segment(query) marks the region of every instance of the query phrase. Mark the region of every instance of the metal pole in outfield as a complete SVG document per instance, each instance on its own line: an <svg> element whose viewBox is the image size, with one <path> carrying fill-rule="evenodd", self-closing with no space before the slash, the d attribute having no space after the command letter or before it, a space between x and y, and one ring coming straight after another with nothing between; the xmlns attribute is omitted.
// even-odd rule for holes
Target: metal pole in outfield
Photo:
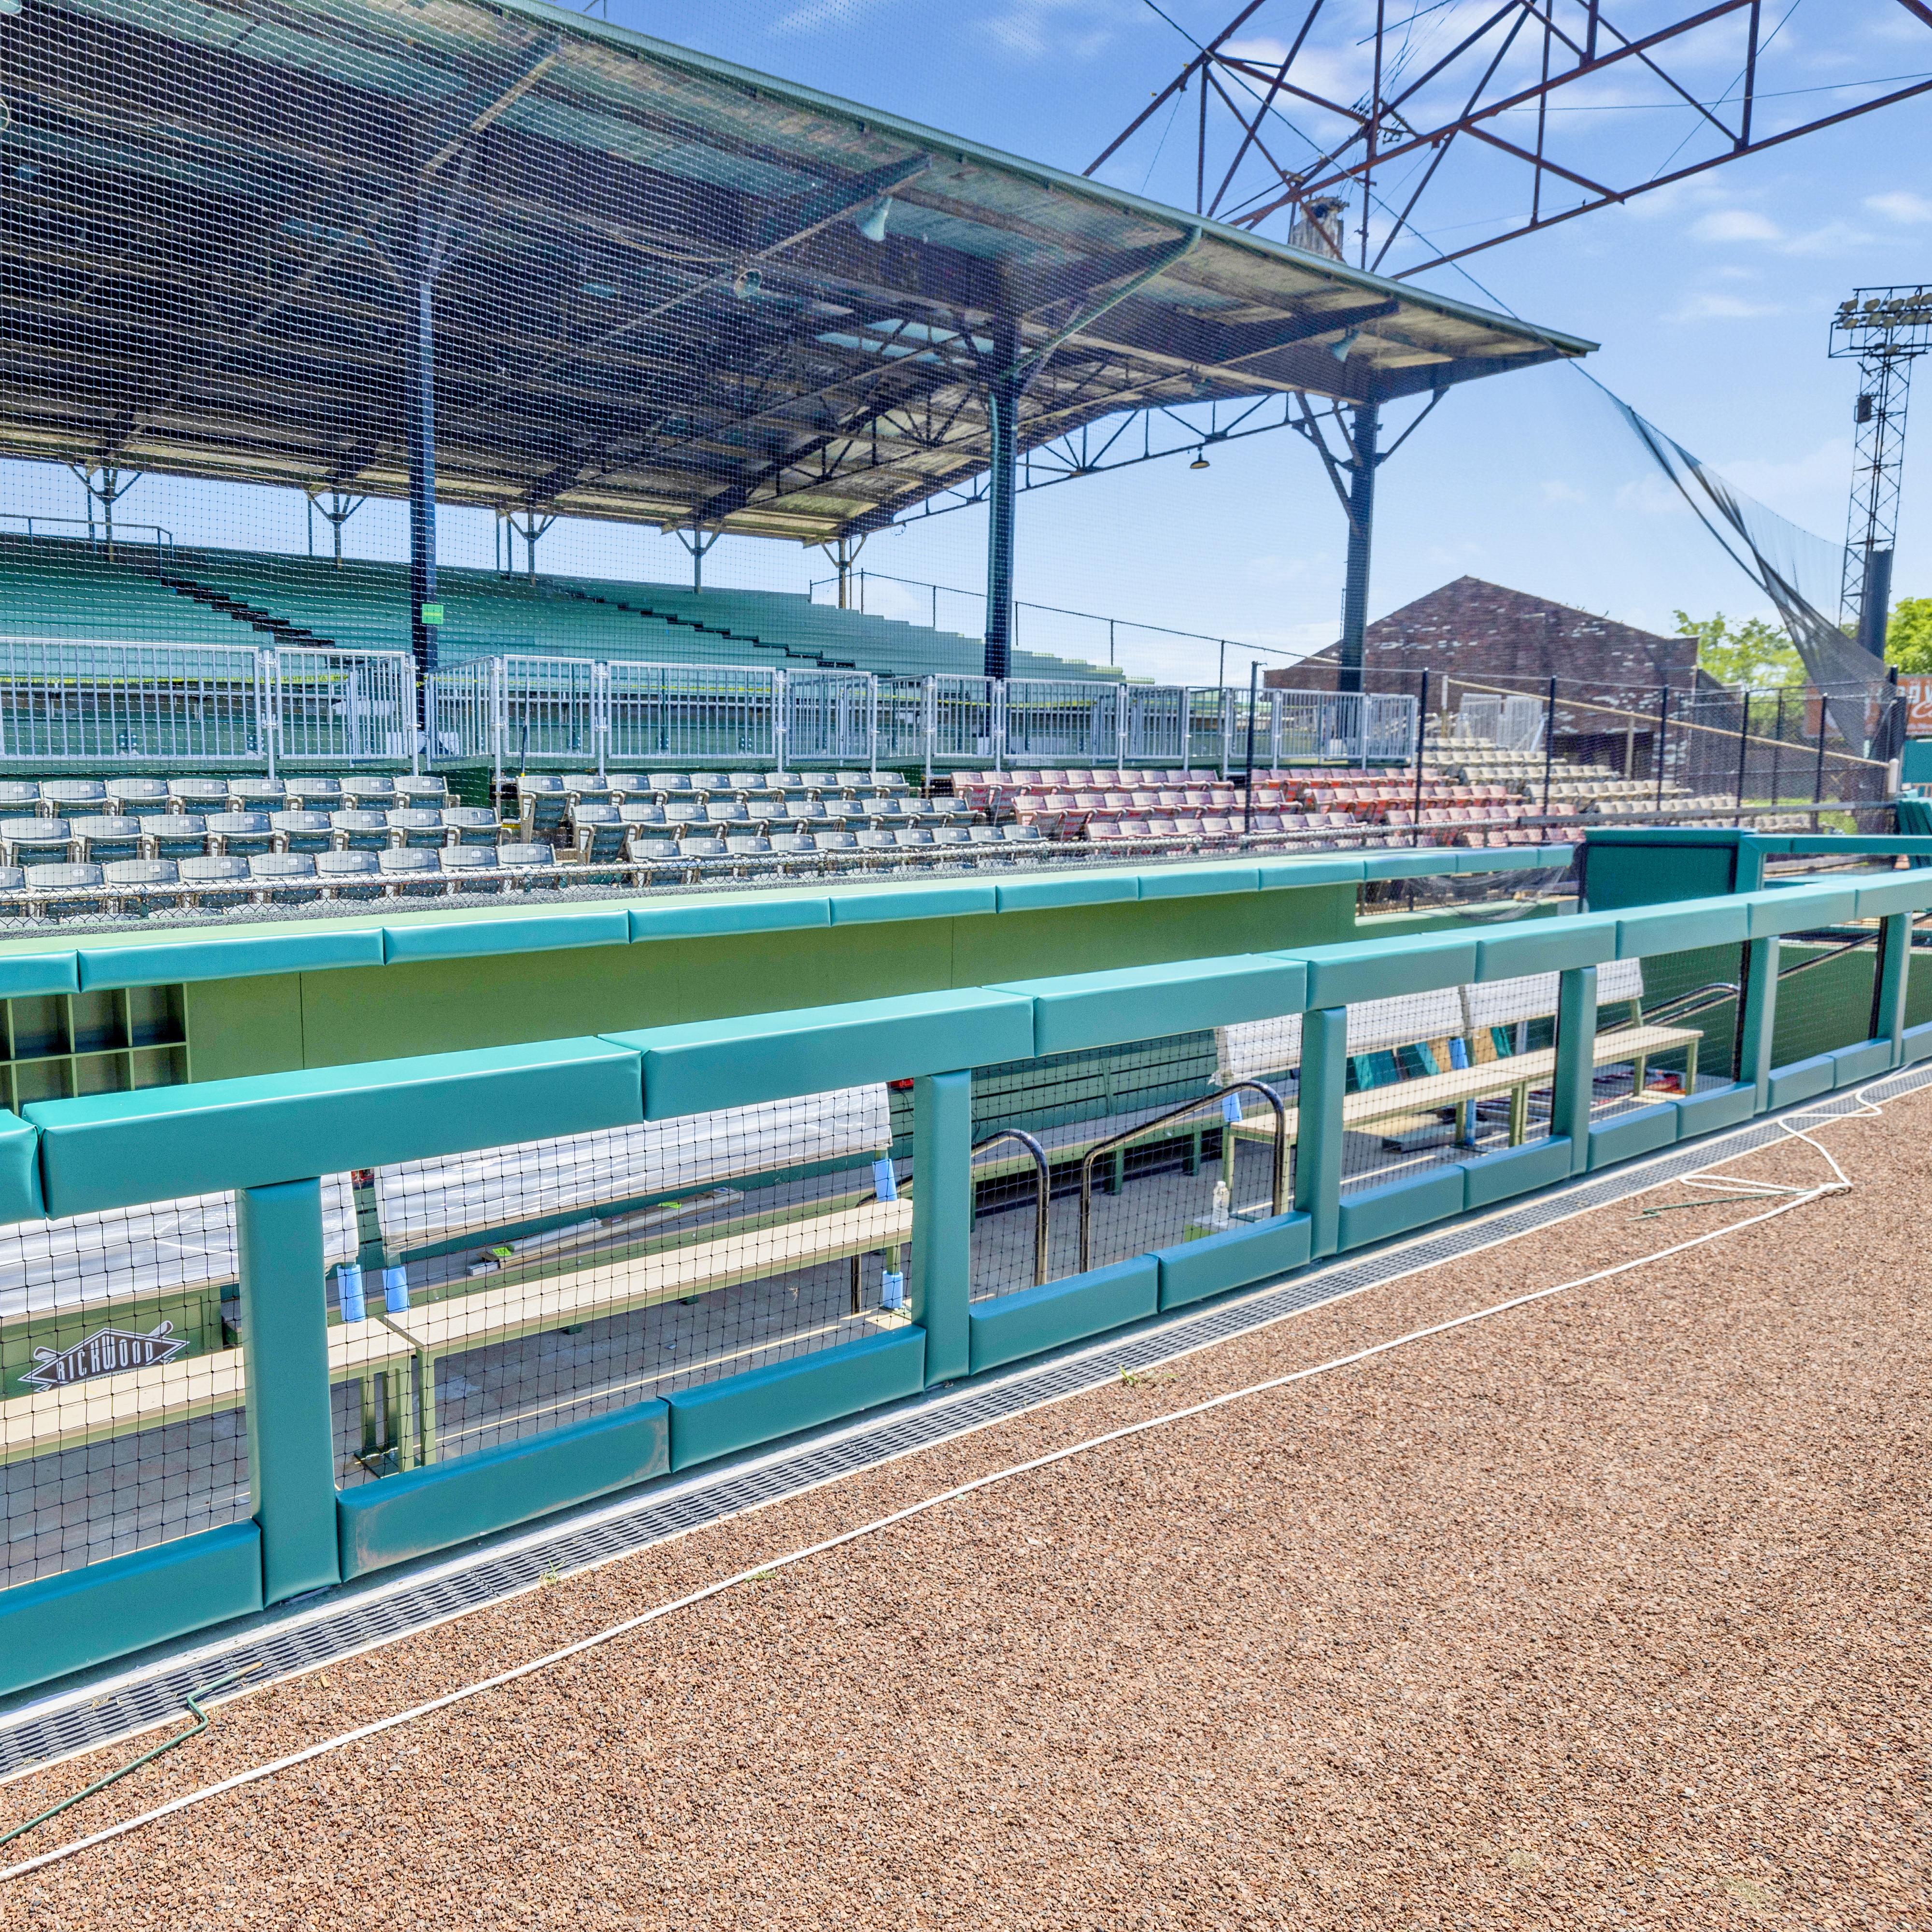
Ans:
<svg viewBox="0 0 1932 1932"><path fill-rule="evenodd" d="M1245 761L1246 776L1244 800L1244 836L1252 831L1252 805L1253 786L1256 712L1258 693L1258 659L1251 659L1250 676L1248 703Z"/></svg>
<svg viewBox="0 0 1932 1932"><path fill-rule="evenodd" d="M1661 811L1664 788L1665 754L1667 742L1670 691L1666 682L1660 687L1658 736L1655 752L1656 782L1655 809Z"/></svg>
<svg viewBox="0 0 1932 1932"><path fill-rule="evenodd" d="M1018 447L1018 416L1022 387L1017 367L1019 344L1017 323L1004 320L993 324L994 347L987 394L990 436L986 608L982 671L987 678L1004 680L1010 675L1012 628Z"/></svg>
<svg viewBox="0 0 1932 1932"><path fill-rule="evenodd" d="M1424 749L1426 736L1426 710L1430 674L1426 668L1421 673L1415 739L1416 770L1415 772L1412 845L1420 844L1420 824L1424 784Z"/></svg>
<svg viewBox="0 0 1932 1932"><path fill-rule="evenodd" d="M1557 679L1552 676L1548 681L1545 734L1546 751L1543 792L1543 815L1547 818L1550 812Z"/></svg>
<svg viewBox="0 0 1932 1932"><path fill-rule="evenodd" d="M1348 500L1349 529L1346 568L1342 632L1338 650L1337 691L1361 692L1371 555L1378 427L1378 406L1370 402L1355 406L1352 412L1351 482Z"/></svg>

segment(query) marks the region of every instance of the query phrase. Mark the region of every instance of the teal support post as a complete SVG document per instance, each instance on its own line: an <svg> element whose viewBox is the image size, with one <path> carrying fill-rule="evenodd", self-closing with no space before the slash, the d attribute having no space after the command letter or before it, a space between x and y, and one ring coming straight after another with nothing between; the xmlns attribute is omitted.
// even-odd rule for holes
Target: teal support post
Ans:
<svg viewBox="0 0 1932 1932"><path fill-rule="evenodd" d="M262 1534L264 1603L271 1604L339 1581L336 1504L320 1182L309 1180L236 1190L240 1297L248 1374L246 1416L253 1512Z"/></svg>
<svg viewBox="0 0 1932 1932"><path fill-rule="evenodd" d="M972 1084L970 1072L957 1071L920 1077L914 1082L914 1136L910 1304L913 1320L926 1331L925 1372L928 1385L964 1377L970 1372L970 1286L974 1201L971 1166Z"/></svg>
<svg viewBox="0 0 1932 1932"><path fill-rule="evenodd" d="M1598 972L1593 966L1565 970L1559 976L1551 1126L1551 1134L1569 1138L1572 1173L1584 1172L1588 1155L1588 1135L1594 1085Z"/></svg>
<svg viewBox="0 0 1932 1932"><path fill-rule="evenodd" d="M1912 914L1903 913L1886 916L1882 920L1878 968L1876 982L1874 1037L1887 1040L1890 1044L1889 1066L1897 1067L1903 1059L1910 956Z"/></svg>
<svg viewBox="0 0 1932 1932"><path fill-rule="evenodd" d="M1338 1007L1309 1011L1304 1016L1294 1168L1294 1208L1310 1216L1310 1258L1319 1258L1336 1252L1340 1238L1340 1199L1342 1164L1346 1066L1347 1009Z"/></svg>
<svg viewBox="0 0 1932 1932"><path fill-rule="evenodd" d="M1769 1104L1772 1045L1775 1026L1779 940L1774 935L1748 940L1744 947L1743 1007L1736 1078L1739 1082L1752 1085L1755 1093L1754 1112L1763 1112Z"/></svg>

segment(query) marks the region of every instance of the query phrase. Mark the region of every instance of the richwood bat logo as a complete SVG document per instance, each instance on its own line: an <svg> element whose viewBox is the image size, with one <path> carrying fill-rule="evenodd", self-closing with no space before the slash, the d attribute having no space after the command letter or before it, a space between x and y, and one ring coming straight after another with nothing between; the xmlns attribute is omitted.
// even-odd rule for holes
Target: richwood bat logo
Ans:
<svg viewBox="0 0 1932 1932"><path fill-rule="evenodd" d="M98 1376L160 1365L172 1360L189 1346L189 1337L175 1335L172 1322L165 1320L146 1334L108 1327L61 1352L40 1346L34 1351L34 1366L20 1375L21 1384L43 1390L70 1385Z"/></svg>

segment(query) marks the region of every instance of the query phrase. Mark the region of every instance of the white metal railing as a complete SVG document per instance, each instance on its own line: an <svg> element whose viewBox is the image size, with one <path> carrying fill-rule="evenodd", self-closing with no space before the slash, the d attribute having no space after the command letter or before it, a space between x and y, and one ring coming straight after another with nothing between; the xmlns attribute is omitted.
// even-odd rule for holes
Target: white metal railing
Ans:
<svg viewBox="0 0 1932 1932"><path fill-rule="evenodd" d="M1252 754L1258 766L1302 761L1394 762L1413 756L1417 718L1414 699L1276 690L1256 692L1252 721L1246 689L1132 685L1107 680L994 680L967 675L885 679L866 673L504 653L440 669L427 681L420 710L414 665L403 652L130 644L117 641L0 636L0 765L334 765L488 763L497 774L531 767L602 772L634 766L840 768L1055 766L1235 770Z"/></svg>

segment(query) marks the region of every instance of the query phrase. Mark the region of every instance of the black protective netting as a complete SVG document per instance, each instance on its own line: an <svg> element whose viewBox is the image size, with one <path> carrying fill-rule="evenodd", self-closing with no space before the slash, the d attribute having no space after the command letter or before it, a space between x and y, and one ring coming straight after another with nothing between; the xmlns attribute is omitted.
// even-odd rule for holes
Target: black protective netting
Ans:
<svg viewBox="0 0 1932 1932"><path fill-rule="evenodd" d="M909 1106L878 1085L375 1169L359 1264L332 1275L332 1333L350 1340L361 1366L337 1390L338 1478L350 1484L463 1456L634 1402L842 1344L905 1322L904 1257L910 1231Z"/></svg>

